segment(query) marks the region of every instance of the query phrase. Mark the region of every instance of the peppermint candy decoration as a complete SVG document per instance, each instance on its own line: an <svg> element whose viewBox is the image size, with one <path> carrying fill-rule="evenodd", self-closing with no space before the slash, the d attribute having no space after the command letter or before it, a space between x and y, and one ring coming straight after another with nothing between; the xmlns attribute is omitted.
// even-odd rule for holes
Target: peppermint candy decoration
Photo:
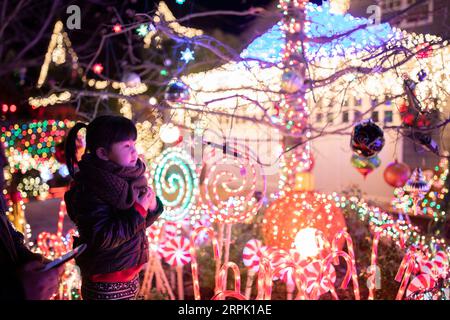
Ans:
<svg viewBox="0 0 450 320"><path fill-rule="evenodd" d="M178 230L178 226L176 222L170 221L166 221L168 222L165 222L162 228L163 231L163 235L162 235L165 241L167 241L172 239L175 237L176 237Z"/></svg>
<svg viewBox="0 0 450 320"><path fill-rule="evenodd" d="M307 265L304 270L304 274L306 278L306 285L307 289L306 290L307 294L311 294L315 284L319 281L319 275L322 263L316 260ZM336 282L336 277L335 268L330 264L328 268L325 271L321 281L319 285L319 296L324 294L330 291L334 286L335 280Z"/></svg>
<svg viewBox="0 0 450 320"><path fill-rule="evenodd" d="M188 238L182 237L175 237L162 246L161 251L163 255L164 260L170 265L174 267L181 267L187 264L191 261L191 257L189 252L190 248L190 242Z"/></svg>
<svg viewBox="0 0 450 320"><path fill-rule="evenodd" d="M303 259L301 255L298 251L299 250L291 249L287 258L288 261L292 262L300 268L305 268L308 264L307 260ZM280 279L284 282L289 286L294 286L295 284L294 271L291 267L284 269L280 271Z"/></svg>
<svg viewBox="0 0 450 320"><path fill-rule="evenodd" d="M413 299L415 298L411 296L415 293L432 288L434 287L436 283L432 276L429 274L421 274L417 276L410 282L406 292L406 296ZM419 295L418 297L417 295L416 299L420 299Z"/></svg>
<svg viewBox="0 0 450 320"><path fill-rule="evenodd" d="M436 268L436 272L440 275L446 273L448 268L448 258L447 254L443 251L438 251L435 256L432 260Z"/></svg>
<svg viewBox="0 0 450 320"><path fill-rule="evenodd" d="M244 247L243 252L243 262L245 266L249 269L249 273L255 273L259 271L260 255L260 251L262 244L260 240L254 239L252 239L248 241Z"/></svg>

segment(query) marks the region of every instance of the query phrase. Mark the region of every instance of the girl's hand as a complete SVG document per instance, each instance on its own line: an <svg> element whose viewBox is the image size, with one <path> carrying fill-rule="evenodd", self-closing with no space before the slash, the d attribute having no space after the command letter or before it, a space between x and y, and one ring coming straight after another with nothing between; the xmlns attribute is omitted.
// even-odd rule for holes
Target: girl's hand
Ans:
<svg viewBox="0 0 450 320"><path fill-rule="evenodd" d="M153 211L157 208L156 196L153 190L149 187L147 187L145 192L139 196L138 195L137 203L140 204L147 212L149 209Z"/></svg>

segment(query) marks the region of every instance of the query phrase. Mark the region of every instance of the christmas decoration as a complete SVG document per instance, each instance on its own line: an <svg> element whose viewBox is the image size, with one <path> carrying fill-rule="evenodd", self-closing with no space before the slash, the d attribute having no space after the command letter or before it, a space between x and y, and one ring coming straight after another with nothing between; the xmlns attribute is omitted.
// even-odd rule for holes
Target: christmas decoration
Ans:
<svg viewBox="0 0 450 320"><path fill-rule="evenodd" d="M190 95L189 90L189 88L180 80L172 80L168 85L166 89L165 94L164 96L167 101L175 103L179 103L180 102L189 100Z"/></svg>
<svg viewBox="0 0 450 320"><path fill-rule="evenodd" d="M183 60L186 64L190 62L191 61L195 60L194 53L194 52L189 49L191 48L187 48L183 51L181 51L181 60Z"/></svg>
<svg viewBox="0 0 450 320"><path fill-rule="evenodd" d="M293 191L288 193L283 197L274 201L267 209L265 213L262 228L265 243L269 245L285 249L289 249L294 248L294 241L299 231L305 228L313 228L321 231L325 236L325 240L330 244L336 234L345 227L345 221L342 215L341 209L334 204L330 195L323 194L315 192L305 192ZM315 246L314 244L304 243L303 246Z"/></svg>
<svg viewBox="0 0 450 320"><path fill-rule="evenodd" d="M387 165L384 172L384 178L386 182L387 183L392 186L397 188L399 187L403 187L408 180L411 174L411 170L407 164L401 163L399 163L396 159L395 161Z"/></svg>
<svg viewBox="0 0 450 320"><path fill-rule="evenodd" d="M354 154L351 159L351 163L354 168L355 168L362 174L364 178L374 170L380 166L381 162L377 155L373 156L369 158L363 157L356 154Z"/></svg>
<svg viewBox="0 0 450 320"><path fill-rule="evenodd" d="M375 124L371 119L360 122L354 127L351 138L351 147L353 151L359 155L367 158L371 157L375 155L383 149L384 143L384 135L382 129Z"/></svg>
<svg viewBox="0 0 450 320"><path fill-rule="evenodd" d="M413 201L415 211L417 214L418 206L418 202L424 198L425 194L430 190L430 186L426 180L425 182L422 172L421 168L416 168L413 172L410 178L407 182L403 188L405 192L407 192Z"/></svg>
<svg viewBox="0 0 450 320"><path fill-rule="evenodd" d="M153 186L156 194L161 200L165 208L162 218L169 220L175 221L183 219L189 212L196 200L199 190L199 186L198 175L193 161L188 153L183 149L174 147L164 150L152 163L152 170L150 174L150 182Z"/></svg>

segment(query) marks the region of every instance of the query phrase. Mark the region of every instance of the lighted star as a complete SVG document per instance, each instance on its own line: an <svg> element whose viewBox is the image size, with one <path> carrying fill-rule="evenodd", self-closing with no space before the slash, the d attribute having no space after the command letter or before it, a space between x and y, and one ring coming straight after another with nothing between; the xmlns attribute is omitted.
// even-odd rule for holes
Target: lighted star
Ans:
<svg viewBox="0 0 450 320"><path fill-rule="evenodd" d="M149 28L147 24L141 24L136 30L136 31L139 36L144 37L148 34L149 30Z"/></svg>
<svg viewBox="0 0 450 320"><path fill-rule="evenodd" d="M189 62L194 60L195 59L194 54L195 53L188 48L185 49L185 50L181 52L181 60L185 61L185 63L189 63Z"/></svg>

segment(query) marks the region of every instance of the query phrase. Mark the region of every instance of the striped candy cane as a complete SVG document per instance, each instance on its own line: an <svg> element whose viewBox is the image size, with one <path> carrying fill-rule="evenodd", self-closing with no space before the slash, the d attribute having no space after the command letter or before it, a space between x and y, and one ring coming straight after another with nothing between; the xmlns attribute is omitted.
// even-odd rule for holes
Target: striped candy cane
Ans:
<svg viewBox="0 0 450 320"><path fill-rule="evenodd" d="M199 227L193 231L190 238L191 242L190 248L191 262L192 275L193 279L193 283L194 295L196 301L201 299L199 282L198 275L198 266L196 252L196 240L201 232L206 232L209 236L212 242L213 249L214 255L214 259L216 263L216 269L220 264L221 254L218 242L216 238L215 233L213 229L209 227Z"/></svg>

